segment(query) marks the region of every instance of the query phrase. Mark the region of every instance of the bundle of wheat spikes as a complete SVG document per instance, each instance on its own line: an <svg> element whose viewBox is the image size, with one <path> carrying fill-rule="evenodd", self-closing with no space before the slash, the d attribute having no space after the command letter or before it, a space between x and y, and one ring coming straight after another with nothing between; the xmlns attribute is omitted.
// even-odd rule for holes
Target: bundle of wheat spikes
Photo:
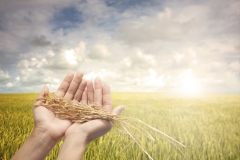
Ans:
<svg viewBox="0 0 240 160"><path fill-rule="evenodd" d="M141 126L136 124L141 124L162 135L169 140L170 140L170 143L174 145L180 152L184 157L186 160L187 158L176 144L177 144L183 147L187 147L166 134L155 128L138 119L134 118L118 116L111 113L105 110L104 110L102 106L98 104L85 104L75 101L70 100L55 96L56 95L49 96L49 94L45 94L45 97L40 99L41 103L36 106L43 106L47 108L52 111L55 115L57 117L61 119L68 120L75 122L82 123L90 121L96 119L108 120L112 125L117 123L118 124L122 127L123 131L132 138L137 145L144 151L150 160L154 160L153 159L143 146L138 137L131 133L132 130L136 130L137 132L142 134L147 138L148 138L153 141L155 141L155 140L149 132Z"/></svg>

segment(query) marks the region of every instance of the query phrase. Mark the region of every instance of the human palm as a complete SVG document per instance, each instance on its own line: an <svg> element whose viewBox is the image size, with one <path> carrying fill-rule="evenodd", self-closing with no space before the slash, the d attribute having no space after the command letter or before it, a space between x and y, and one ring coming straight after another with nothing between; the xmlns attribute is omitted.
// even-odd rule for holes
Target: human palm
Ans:
<svg viewBox="0 0 240 160"><path fill-rule="evenodd" d="M54 140L59 140L64 134L67 129L71 124L72 123L68 120L62 120L56 117L55 116L52 111L42 106L38 106L40 107L36 107L33 109L34 121L35 127L39 129L43 130L49 134Z"/></svg>
<svg viewBox="0 0 240 160"><path fill-rule="evenodd" d="M68 120L62 120L55 116L53 112L46 108L42 106L33 107L33 111L35 127L43 130L47 132L54 140L59 140L65 133L65 137L74 136L79 135L84 136L90 141L105 134L110 130L112 126L110 122L105 120L93 120L82 124L78 123L72 123ZM105 110L113 113L114 114L119 114L124 109L121 105L112 110L111 94L110 87L107 85L102 86L101 78L97 78L94 82L94 88L91 81L87 81L81 78L83 77L83 72L78 72L74 78L74 73L70 72L66 76L56 92L55 96L61 97L75 101L87 104L96 103L102 105ZM39 105L41 101L40 99L44 97L44 94L48 94L48 88L45 86L39 96L39 100L36 103L36 105Z"/></svg>
<svg viewBox="0 0 240 160"><path fill-rule="evenodd" d="M112 106L111 93L109 85L106 85L102 86L102 83L100 78L96 78L94 82L94 89L91 81L88 81L87 86L85 90L82 95L82 98L78 101L82 103L89 104L95 103L103 106L103 109L114 114L119 115L124 108L123 106L119 106L115 108L112 111ZM97 138L105 134L111 129L112 125L109 121L97 119L96 120L92 120L88 122L82 123L84 124L76 123L72 124L67 130L65 134L65 138L72 136L76 138L80 136L82 137L82 136L86 138L89 143L92 139L93 139Z"/></svg>
<svg viewBox="0 0 240 160"><path fill-rule="evenodd" d="M35 104L35 107L33 107L33 111L35 128L37 128L43 130L48 134L55 140L59 140L64 134L67 129L72 125L71 121L67 120L62 120L56 117L53 112L46 108L42 106L37 106L41 103L41 98L44 98L44 94L48 94L48 88L45 86L39 96L38 100ZM82 92L83 92L87 82L81 78L83 77L83 72L78 72L74 78L74 73L70 72L66 75L66 76L56 92L55 91L55 96L62 97L68 99L76 99L80 98L77 96L81 96Z"/></svg>

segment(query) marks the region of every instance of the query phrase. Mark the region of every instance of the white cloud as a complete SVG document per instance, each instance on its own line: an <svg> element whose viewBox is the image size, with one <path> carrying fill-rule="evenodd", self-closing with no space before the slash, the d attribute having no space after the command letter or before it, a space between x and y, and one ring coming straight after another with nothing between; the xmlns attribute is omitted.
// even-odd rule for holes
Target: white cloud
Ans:
<svg viewBox="0 0 240 160"><path fill-rule="evenodd" d="M11 83L7 83L6 85L8 88L13 87L13 84Z"/></svg>
<svg viewBox="0 0 240 160"><path fill-rule="evenodd" d="M173 59L177 62L179 62L186 56L183 54L179 53L175 53L173 58L175 58Z"/></svg>
<svg viewBox="0 0 240 160"><path fill-rule="evenodd" d="M121 25L118 32L118 37L122 40L126 42L128 44L144 43L148 43L153 41L166 40L166 41L171 40L177 40L181 39L183 35L182 24L172 20L171 17L171 10L167 8L164 12L160 12L156 17L152 17L146 18L139 22L140 23L132 22L127 22Z"/></svg>
<svg viewBox="0 0 240 160"><path fill-rule="evenodd" d="M58 69L62 70L67 69L77 69L82 62L83 62L85 53L85 44L84 42L80 42L75 48L69 49L64 49L59 53L57 54L52 51L49 51L46 56L42 58L44 58L45 65L42 66L48 68L53 69Z"/></svg>
<svg viewBox="0 0 240 160"><path fill-rule="evenodd" d="M120 62L127 67L131 67L132 62L130 58L128 57L125 58Z"/></svg>
<svg viewBox="0 0 240 160"><path fill-rule="evenodd" d="M234 71L240 72L240 62L238 61L234 61L236 62L233 62L228 66Z"/></svg>
<svg viewBox="0 0 240 160"><path fill-rule="evenodd" d="M180 10L177 11L178 14L174 15L176 16L176 20L181 23L194 21L198 23L201 22L206 21L206 20L208 17L210 10L209 6L207 5L200 5L194 4L196 5L189 5L179 8ZM196 16L199 19L197 20L196 21Z"/></svg>
<svg viewBox="0 0 240 160"><path fill-rule="evenodd" d="M192 57L196 57L197 54L195 50L191 48L188 50L189 55Z"/></svg>
<svg viewBox="0 0 240 160"><path fill-rule="evenodd" d="M45 84L49 83L53 83L58 84L60 83L60 80L56 78L54 78L49 75L49 77L45 77L43 80Z"/></svg>
<svg viewBox="0 0 240 160"><path fill-rule="evenodd" d="M88 58L97 59L102 59L107 57L111 55L111 53L108 49L106 45L101 44L97 44L95 45L94 45L88 56L90 57Z"/></svg>
<svg viewBox="0 0 240 160"><path fill-rule="evenodd" d="M137 53L137 57L142 60L152 64L155 64L156 62L153 57L154 56L145 54L140 50L138 50Z"/></svg>
<svg viewBox="0 0 240 160"><path fill-rule="evenodd" d="M75 53L75 51L71 49L72 50L65 50L65 57L67 61L71 64L76 65L77 63L76 58L77 60Z"/></svg>
<svg viewBox="0 0 240 160"><path fill-rule="evenodd" d="M23 58L17 65L17 70L19 74L19 75L16 79L19 83L19 85L29 86L38 86L46 84L50 84L49 86L54 88L55 90L60 81L58 77L62 74L64 74L70 69L76 70L82 62L84 58L85 50L85 44L84 42L80 42L77 46L71 49L64 49L59 53L53 53L55 52L51 50L43 54L37 54L38 56L35 56L36 54L30 53L23 54L19 57Z"/></svg>
<svg viewBox="0 0 240 160"><path fill-rule="evenodd" d="M147 85L145 86L158 87L163 87L165 85L164 82L164 75L158 76L155 70L151 68L147 71L149 72L149 76L143 78L143 84Z"/></svg>
<svg viewBox="0 0 240 160"><path fill-rule="evenodd" d="M100 71L96 72L95 71L88 73L84 75L84 78L88 79L92 79L92 80L96 78L97 77L101 77L99 78L106 80L104 81L108 81L110 79L116 79L120 77L121 75L111 71L109 71L105 69L101 69Z"/></svg>
<svg viewBox="0 0 240 160"><path fill-rule="evenodd" d="M0 82L4 82L8 80L10 77L8 73L9 72L5 72L2 70L0 70Z"/></svg>
<svg viewBox="0 0 240 160"><path fill-rule="evenodd" d="M55 53L51 50L47 52L47 54L50 58L51 57L55 56Z"/></svg>

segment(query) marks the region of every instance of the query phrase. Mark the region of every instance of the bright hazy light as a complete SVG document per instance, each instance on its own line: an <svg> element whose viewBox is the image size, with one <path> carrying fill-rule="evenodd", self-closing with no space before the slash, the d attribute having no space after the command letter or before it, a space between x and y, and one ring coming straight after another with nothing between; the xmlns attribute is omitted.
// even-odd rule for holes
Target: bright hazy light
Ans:
<svg viewBox="0 0 240 160"><path fill-rule="evenodd" d="M147 86L151 86L162 87L164 86L163 77L164 76L158 76L156 71L153 69L149 69L148 71L150 75L144 78L144 82L143 83Z"/></svg>
<svg viewBox="0 0 240 160"><path fill-rule="evenodd" d="M66 50L65 53L65 57L67 61L71 64L77 64L77 63L74 50Z"/></svg>
<svg viewBox="0 0 240 160"><path fill-rule="evenodd" d="M201 92L201 88L200 81L192 76L191 71L189 71L185 73L181 76L181 81L180 92L183 94L190 94L188 95L195 94L193 95L198 94Z"/></svg>

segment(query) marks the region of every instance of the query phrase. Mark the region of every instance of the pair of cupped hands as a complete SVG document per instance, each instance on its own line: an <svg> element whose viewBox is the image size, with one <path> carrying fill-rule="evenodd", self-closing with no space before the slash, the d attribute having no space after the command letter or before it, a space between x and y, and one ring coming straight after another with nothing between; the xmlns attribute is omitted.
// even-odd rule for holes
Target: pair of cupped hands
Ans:
<svg viewBox="0 0 240 160"><path fill-rule="evenodd" d="M62 146L58 155L58 159L80 159L83 157L85 149L89 142L94 139L104 135L111 129L112 125L109 121L105 120L98 119L83 123L84 124L77 123L73 123L69 120L63 120L56 117L52 111L43 106L39 105L42 101L44 97L44 95L49 93L48 87L44 86L33 108L34 128L31 134L25 142L12 158L13 159L44 159L51 150L60 139L64 136L64 142ZM83 72L79 71L74 76L74 72L70 72L66 75L55 94L57 97L61 97L75 101L87 104L95 103L103 105L103 109L114 114L118 115L124 110L124 106L119 106L113 109L112 106L111 93L109 85L102 85L101 79L98 76L93 82L85 79L83 79Z"/></svg>
<svg viewBox="0 0 240 160"><path fill-rule="evenodd" d="M58 89L55 93L56 96L87 104L95 103L102 105L104 109L114 114L119 115L124 108L123 106L119 106L113 109L112 108L112 104L110 87L106 84L102 85L101 79L98 77L94 80L94 84L90 81L83 79L83 72L80 71L75 74L75 77L73 72L70 72L66 75ZM52 111L42 106L33 107L33 111L35 127L45 130L54 140L59 140L63 136L67 137L78 134L85 137L89 142L93 139L97 138L107 133L111 129L112 125L108 121L100 120L93 120L82 124L78 123L73 123L68 120L62 120L56 117L55 116ZM44 94L49 93L48 89L45 85L39 96L39 99L43 98ZM37 104L41 101L37 101L36 104Z"/></svg>

